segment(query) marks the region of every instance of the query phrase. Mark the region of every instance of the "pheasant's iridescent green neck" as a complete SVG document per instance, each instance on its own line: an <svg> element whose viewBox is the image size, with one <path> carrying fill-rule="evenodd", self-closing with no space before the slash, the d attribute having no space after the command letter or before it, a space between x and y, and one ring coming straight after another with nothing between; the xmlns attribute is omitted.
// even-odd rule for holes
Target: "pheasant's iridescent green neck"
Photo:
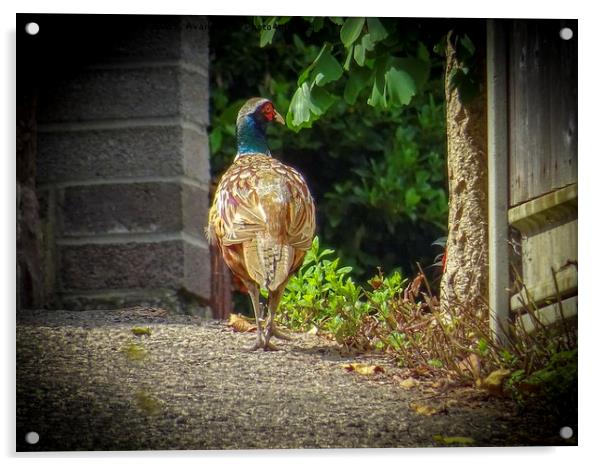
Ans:
<svg viewBox="0 0 602 466"><path fill-rule="evenodd" d="M247 155L257 153L268 155L271 155L267 142L265 131L265 125L255 120L252 115L246 115L237 121L237 155Z"/></svg>

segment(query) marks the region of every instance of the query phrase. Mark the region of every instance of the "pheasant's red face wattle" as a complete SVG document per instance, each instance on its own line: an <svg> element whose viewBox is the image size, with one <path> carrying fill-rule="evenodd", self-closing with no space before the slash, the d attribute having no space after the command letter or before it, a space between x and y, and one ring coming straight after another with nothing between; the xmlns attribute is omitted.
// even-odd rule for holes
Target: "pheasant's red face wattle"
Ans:
<svg viewBox="0 0 602 466"><path fill-rule="evenodd" d="M263 106L261 110L266 120L271 121L274 119L275 115L275 111L273 106L272 103L268 102L263 105Z"/></svg>

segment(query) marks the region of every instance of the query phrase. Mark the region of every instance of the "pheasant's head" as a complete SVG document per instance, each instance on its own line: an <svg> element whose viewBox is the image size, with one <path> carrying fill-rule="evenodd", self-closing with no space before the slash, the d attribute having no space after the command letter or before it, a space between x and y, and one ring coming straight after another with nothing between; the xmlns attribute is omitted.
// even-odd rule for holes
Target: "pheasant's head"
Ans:
<svg viewBox="0 0 602 466"><path fill-rule="evenodd" d="M248 117L252 118L255 122L264 124L268 122L275 121L281 124L284 124L284 119L275 109L272 103L269 99L259 97L255 97L246 101L239 111L237 119L237 126L244 119Z"/></svg>
<svg viewBox="0 0 602 466"><path fill-rule="evenodd" d="M255 97L248 100L241 108L238 114L237 121L237 135L238 155L257 153L270 155L266 137L266 128L268 123L273 122L284 124L284 118L278 113L269 99Z"/></svg>

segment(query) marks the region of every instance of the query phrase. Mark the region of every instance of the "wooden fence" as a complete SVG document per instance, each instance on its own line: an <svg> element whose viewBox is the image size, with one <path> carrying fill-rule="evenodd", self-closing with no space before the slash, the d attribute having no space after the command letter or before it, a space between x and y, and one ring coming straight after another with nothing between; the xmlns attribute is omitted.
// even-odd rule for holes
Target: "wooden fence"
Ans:
<svg viewBox="0 0 602 466"><path fill-rule="evenodd" d="M513 289L505 301L514 317L520 318L529 331L536 324L523 311L526 302L535 303L539 309L537 315L542 322L551 323L559 319L562 311L565 317L577 316L577 21L557 20L495 20L489 22L488 80L491 98L489 130L490 142L490 176L507 171L506 199L498 186L497 202L506 204L507 212L505 240L511 245L489 244L494 251L492 261L498 258L498 263L491 263L492 280L499 282L490 285L491 302L498 302L493 317L505 317L504 295L516 277L521 279L525 287ZM559 31L568 27L572 33L572 39L565 40ZM496 207L495 202L490 202L490 214ZM490 237L497 233L490 228ZM511 237L518 239L512 244Z"/></svg>

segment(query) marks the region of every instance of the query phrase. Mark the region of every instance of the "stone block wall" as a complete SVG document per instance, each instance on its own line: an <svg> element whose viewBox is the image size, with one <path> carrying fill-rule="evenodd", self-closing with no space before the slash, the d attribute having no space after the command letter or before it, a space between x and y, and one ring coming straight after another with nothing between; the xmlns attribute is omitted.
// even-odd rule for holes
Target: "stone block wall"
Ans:
<svg viewBox="0 0 602 466"><path fill-rule="evenodd" d="M75 17L79 31L89 34L103 31L107 39L98 38L89 51L77 48L77 65L67 65L39 85L37 115L37 171L36 182L44 240L44 279L48 306L78 309L119 307L138 304L161 305L180 311L204 312L210 297L210 256L204 233L209 199L208 104L208 31L206 18L173 16L108 16L100 18ZM53 25L49 22L40 24L42 33Z"/></svg>

